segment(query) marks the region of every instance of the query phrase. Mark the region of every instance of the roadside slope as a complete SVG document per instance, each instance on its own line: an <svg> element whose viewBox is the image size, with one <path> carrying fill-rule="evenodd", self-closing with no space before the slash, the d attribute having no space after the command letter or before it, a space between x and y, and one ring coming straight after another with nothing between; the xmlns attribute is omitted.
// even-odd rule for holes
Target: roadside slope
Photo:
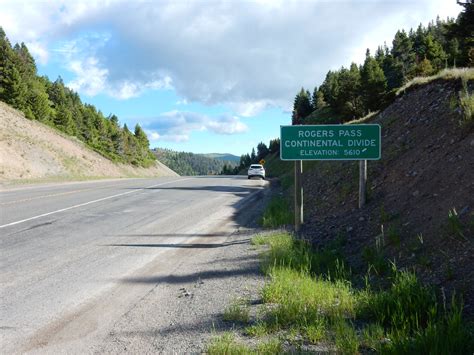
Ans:
<svg viewBox="0 0 474 355"><path fill-rule="evenodd" d="M39 122L26 119L23 114L0 101L0 182L5 183L22 181L53 180L76 180L96 178L177 176L177 174L160 162L149 168L143 168L114 163L89 148L83 143Z"/></svg>
<svg viewBox="0 0 474 355"><path fill-rule="evenodd" d="M321 248L336 240L343 241L344 252L351 267L363 270L369 263L384 273L384 261L392 260L398 267L414 268L424 282L444 289L449 293L454 290L463 295L467 313L474 315L474 131L472 122L466 124L458 99L460 90L466 90L459 80L436 80L427 84L413 87L383 111L370 119L371 123L379 123L382 128L382 160L368 163L368 203L363 209L357 209L358 191L358 162L321 162L305 163L304 187L305 191L305 224L303 235ZM467 85L472 92L473 80L468 80Z"/></svg>

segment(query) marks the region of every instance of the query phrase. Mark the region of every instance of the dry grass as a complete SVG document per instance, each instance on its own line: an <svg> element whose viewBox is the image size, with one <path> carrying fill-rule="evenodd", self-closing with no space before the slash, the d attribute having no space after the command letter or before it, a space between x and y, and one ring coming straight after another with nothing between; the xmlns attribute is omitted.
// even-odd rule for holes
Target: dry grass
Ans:
<svg viewBox="0 0 474 355"><path fill-rule="evenodd" d="M454 69L445 69L436 74L432 76L424 77L416 77L397 90L396 94L397 96L401 95L405 93L407 89L426 84L438 79L451 80L455 80L459 79L468 81L470 80L474 80L474 68L456 68Z"/></svg>
<svg viewBox="0 0 474 355"><path fill-rule="evenodd" d="M344 124L357 124L364 123L368 121L370 121L370 119L377 115L380 111L373 111L375 112L370 112L365 116L361 118L352 120L352 121L347 122Z"/></svg>

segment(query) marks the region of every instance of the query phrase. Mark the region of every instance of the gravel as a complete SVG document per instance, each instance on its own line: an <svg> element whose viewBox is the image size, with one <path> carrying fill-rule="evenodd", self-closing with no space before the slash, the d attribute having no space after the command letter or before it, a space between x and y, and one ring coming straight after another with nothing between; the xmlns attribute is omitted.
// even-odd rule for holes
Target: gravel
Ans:
<svg viewBox="0 0 474 355"><path fill-rule="evenodd" d="M180 251L174 269L171 274L144 279L131 280L129 281L151 283L155 285L149 293L135 303L116 323L101 343L93 348L93 353L190 353L203 352L211 338L219 332L227 330L233 327L232 323L223 321L223 312L234 300L242 298L255 302L260 298L259 293L264 283L264 277L259 268L259 251L249 244L251 237L260 231L256 223L270 194L267 190L255 205L239 214L236 222L229 226L231 233L219 244L209 247L209 238L198 238L191 244L197 247L190 247Z"/></svg>

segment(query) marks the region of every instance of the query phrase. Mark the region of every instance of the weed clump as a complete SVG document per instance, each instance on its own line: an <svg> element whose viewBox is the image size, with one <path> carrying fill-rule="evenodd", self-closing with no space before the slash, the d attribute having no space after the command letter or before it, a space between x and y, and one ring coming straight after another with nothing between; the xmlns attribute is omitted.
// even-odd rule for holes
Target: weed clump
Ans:
<svg viewBox="0 0 474 355"><path fill-rule="evenodd" d="M277 228L286 225L291 224L292 220L292 214L288 202L285 198L281 197L274 197L269 203L262 217L261 223L264 228Z"/></svg>

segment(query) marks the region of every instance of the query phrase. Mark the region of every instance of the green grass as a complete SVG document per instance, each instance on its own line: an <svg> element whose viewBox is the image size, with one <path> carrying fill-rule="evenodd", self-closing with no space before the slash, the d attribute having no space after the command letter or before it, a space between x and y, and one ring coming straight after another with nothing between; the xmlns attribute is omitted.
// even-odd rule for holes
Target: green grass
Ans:
<svg viewBox="0 0 474 355"><path fill-rule="evenodd" d="M257 323L247 327L245 330L245 334L254 337L262 337L268 334L268 330L267 326L265 322L257 322Z"/></svg>
<svg viewBox="0 0 474 355"><path fill-rule="evenodd" d="M472 127L474 123L474 94L469 92L467 85L467 79L463 77L462 82L462 89L459 95L459 105L461 109L463 116L460 122L460 125L467 128Z"/></svg>
<svg viewBox="0 0 474 355"><path fill-rule="evenodd" d="M228 332L220 336L213 338L210 343L207 347L207 353L210 355L226 354L227 355L241 355L239 354L246 355L251 353L251 349L247 346L239 343L235 341L235 337L232 333Z"/></svg>
<svg viewBox="0 0 474 355"><path fill-rule="evenodd" d="M392 264L392 271L384 277L390 281L389 287L379 288L367 280L365 287L357 289L351 284L351 272L336 272L334 265L343 264L340 260L340 250L345 238L341 238L322 250L312 250L309 244L295 239L285 231L267 235L257 235L252 241L253 245L269 245L262 258L263 268L269 279L262 291L263 304L261 317L245 329L245 335L257 338L257 343L275 334L298 346L304 343L324 344L328 351L344 354L354 354L364 351L375 351L382 354L459 354L470 353L474 349L473 330L463 321L461 302L453 298L450 307L440 302L433 288L423 285L412 271L399 270ZM236 343L234 338L225 335L211 344L214 352L219 344L220 353L278 353L283 351L281 343L275 340L250 348Z"/></svg>
<svg viewBox="0 0 474 355"><path fill-rule="evenodd" d="M448 213L448 221L446 229L449 236L468 241L464 234L464 230L465 228L463 224L460 219L456 209L452 208Z"/></svg>
<svg viewBox="0 0 474 355"><path fill-rule="evenodd" d="M212 355L223 355L221 354L230 355L266 355L282 353L282 343L277 339L270 339L264 342L259 343L256 347L251 347L240 343L236 341L234 334L230 332L227 332L222 335L213 338L207 347L207 354Z"/></svg>
<svg viewBox="0 0 474 355"><path fill-rule="evenodd" d="M249 322L249 310L247 306L248 302L244 300L240 299L235 299L224 311L223 318L225 321L229 321L245 323Z"/></svg>
<svg viewBox="0 0 474 355"><path fill-rule="evenodd" d="M291 224L293 216L291 209L288 202L285 198L281 196L276 196L270 201L263 214L261 223L264 228L277 228L286 225Z"/></svg>
<svg viewBox="0 0 474 355"><path fill-rule="evenodd" d="M286 326L294 324L301 326L320 322L321 317L329 317L354 316L355 312L355 299L350 287L346 282L340 281L333 282L321 279L315 279L305 272L297 271L287 267L275 267L271 272L271 281L264 288L262 292L262 297L265 303L277 304L279 306L273 308L269 311L269 315L275 325L280 326Z"/></svg>
<svg viewBox="0 0 474 355"><path fill-rule="evenodd" d="M284 161L280 160L279 152L271 154L266 157L265 167L266 173L268 177L277 177L281 179L288 176L290 179L293 172L294 163L290 161Z"/></svg>

